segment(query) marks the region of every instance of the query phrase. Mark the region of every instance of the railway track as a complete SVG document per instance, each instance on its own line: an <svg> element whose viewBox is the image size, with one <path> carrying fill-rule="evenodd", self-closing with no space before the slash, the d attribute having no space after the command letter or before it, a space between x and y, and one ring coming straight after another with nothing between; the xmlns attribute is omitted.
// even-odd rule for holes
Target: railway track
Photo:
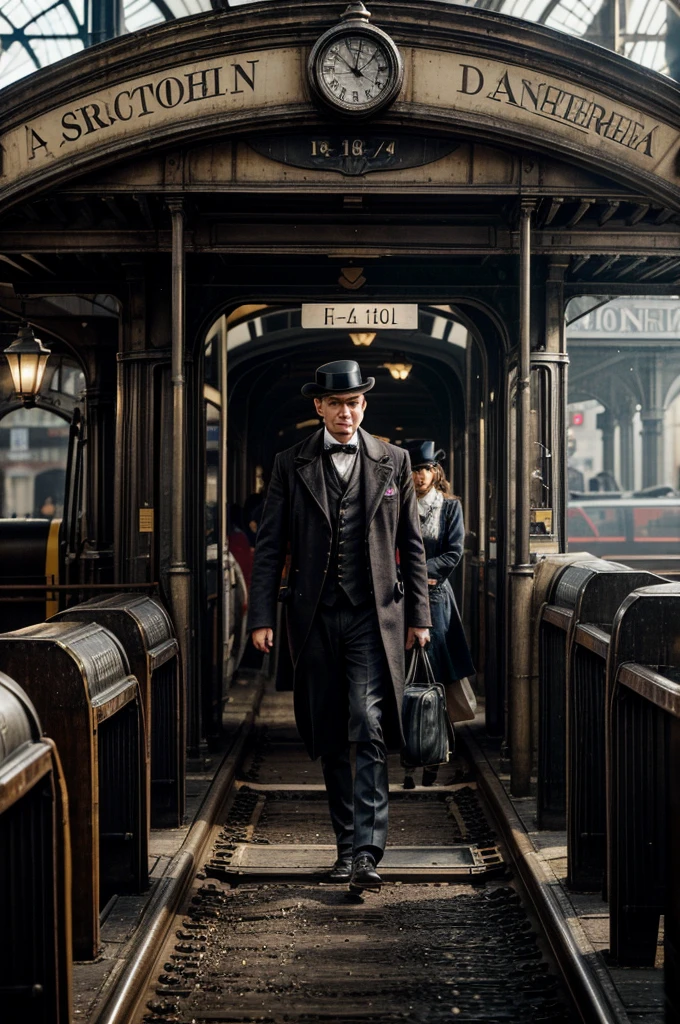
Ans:
<svg viewBox="0 0 680 1024"><path fill-rule="evenodd" d="M386 883L380 893L351 898L346 887L324 884L322 874L335 857L319 765L309 763L289 719L287 694L266 697L252 747L243 764L219 825L214 829L205 868L198 874L173 924L135 1018L136 1024L202 1024L210 1022L321 1022L383 1024L394 1021L571 1024L575 1021L565 989L525 908L467 766L459 760L440 772L439 787L391 793L390 856L383 861ZM389 765L392 784L402 781L397 758Z"/></svg>

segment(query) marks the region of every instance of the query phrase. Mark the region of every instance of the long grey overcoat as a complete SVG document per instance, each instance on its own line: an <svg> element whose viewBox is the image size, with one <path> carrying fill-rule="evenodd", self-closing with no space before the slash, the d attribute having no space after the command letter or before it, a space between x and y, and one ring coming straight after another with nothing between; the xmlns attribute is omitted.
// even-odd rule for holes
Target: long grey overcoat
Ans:
<svg viewBox="0 0 680 1024"><path fill-rule="evenodd" d="M276 457L257 538L251 588L248 629L275 628L277 604L282 572L288 550L291 558L286 597L288 636L295 675L295 706L297 727L313 759L347 741L347 722L337 715L337 694L344 685L336 664L329 664L324 678L307 678L299 670L300 657L318 607L331 553L332 534L322 461L323 429ZM426 564L408 452L379 440L359 427L369 562L380 628L391 677L393 699L383 715L384 740L389 748L398 749L403 743L400 712L404 681L404 626L429 627L430 621Z"/></svg>

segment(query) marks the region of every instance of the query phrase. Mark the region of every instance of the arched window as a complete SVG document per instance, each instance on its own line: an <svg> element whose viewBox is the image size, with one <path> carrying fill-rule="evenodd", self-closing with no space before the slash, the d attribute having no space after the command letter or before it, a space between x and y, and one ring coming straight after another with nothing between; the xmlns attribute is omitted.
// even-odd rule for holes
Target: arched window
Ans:
<svg viewBox="0 0 680 1024"><path fill-rule="evenodd" d="M6 86L32 72L73 54L95 43L164 22L211 10L211 0L0 0L0 87Z"/></svg>
<svg viewBox="0 0 680 1024"><path fill-rule="evenodd" d="M64 494L69 438L69 422L62 417L44 409L35 407L15 409L0 419L0 518L61 518L63 512Z"/></svg>

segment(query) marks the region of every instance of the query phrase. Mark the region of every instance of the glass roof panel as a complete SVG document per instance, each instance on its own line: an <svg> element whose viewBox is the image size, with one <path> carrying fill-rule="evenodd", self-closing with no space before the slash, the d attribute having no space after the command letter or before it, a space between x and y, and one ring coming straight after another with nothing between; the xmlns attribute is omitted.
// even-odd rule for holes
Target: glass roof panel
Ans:
<svg viewBox="0 0 680 1024"><path fill-rule="evenodd" d="M31 20L25 27L25 31L28 36L45 36L49 37L61 33L71 36L78 35L79 26L74 15L75 13L63 4L60 11L60 21L58 27L55 26L51 12L47 12Z"/></svg>
<svg viewBox="0 0 680 1024"><path fill-rule="evenodd" d="M34 71L40 66L36 58L32 56L30 51L18 43L11 43L0 55L0 82L4 85L8 85Z"/></svg>
<svg viewBox="0 0 680 1024"><path fill-rule="evenodd" d="M126 29L131 32L139 30L165 21L210 11L212 7L210 0L126 0L124 9Z"/></svg>
<svg viewBox="0 0 680 1024"><path fill-rule="evenodd" d="M114 4L117 0L0 0L0 88L41 67L90 45L91 10L101 11L103 4ZM602 42L601 30L596 30L597 16L606 0L438 0L447 4L463 4L492 10L518 18L540 23L572 35L587 38L592 30L597 41ZM666 0L627 0L627 9L618 49L633 60L660 71L666 71L665 39L666 21ZM211 0L122 0L125 32L134 32L162 22L210 11L213 6ZM221 0L224 5L235 8L266 0Z"/></svg>
<svg viewBox="0 0 680 1024"><path fill-rule="evenodd" d="M32 49L36 56L41 67L55 62L82 50L85 47L80 39L73 39L37 38L32 41Z"/></svg>

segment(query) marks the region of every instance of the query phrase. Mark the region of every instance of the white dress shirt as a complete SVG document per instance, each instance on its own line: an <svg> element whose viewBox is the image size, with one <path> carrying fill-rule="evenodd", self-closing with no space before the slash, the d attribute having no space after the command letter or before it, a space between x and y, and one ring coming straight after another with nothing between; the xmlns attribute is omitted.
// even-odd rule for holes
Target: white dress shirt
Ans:
<svg viewBox="0 0 680 1024"><path fill-rule="evenodd" d="M331 455L336 470L339 476L344 480L348 478L356 462L357 455L338 452ZM338 442L325 427L324 429L324 449L328 448L332 445L340 443L346 444L352 447L358 448L358 440L356 432L348 442Z"/></svg>

